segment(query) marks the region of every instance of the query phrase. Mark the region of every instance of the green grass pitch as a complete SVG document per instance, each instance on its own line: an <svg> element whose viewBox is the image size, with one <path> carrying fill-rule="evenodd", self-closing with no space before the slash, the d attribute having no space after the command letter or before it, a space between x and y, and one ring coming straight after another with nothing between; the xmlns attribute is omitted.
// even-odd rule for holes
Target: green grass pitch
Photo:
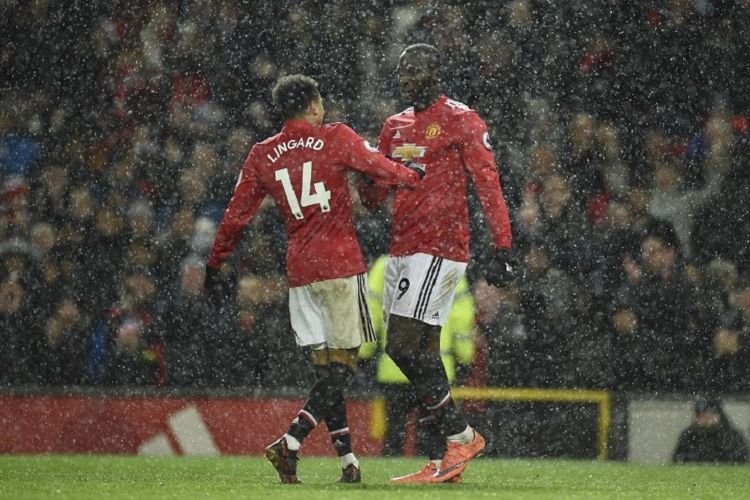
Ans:
<svg viewBox="0 0 750 500"><path fill-rule="evenodd" d="M750 498L750 468L739 466L650 466L623 463L551 460L502 460L476 459L464 474L464 484L396 486L388 483L389 477L414 471L423 463L415 459L368 458L361 461L364 482L359 485L336 485L334 481L338 474L338 460L331 458L302 457L299 470L303 485L280 485L274 469L262 458L248 457L194 458L181 457L167 458L41 455L37 456L0 456L0 499L42 498L99 499L185 498L320 499L398 499L555 498L680 498L706 498L727 499Z"/></svg>

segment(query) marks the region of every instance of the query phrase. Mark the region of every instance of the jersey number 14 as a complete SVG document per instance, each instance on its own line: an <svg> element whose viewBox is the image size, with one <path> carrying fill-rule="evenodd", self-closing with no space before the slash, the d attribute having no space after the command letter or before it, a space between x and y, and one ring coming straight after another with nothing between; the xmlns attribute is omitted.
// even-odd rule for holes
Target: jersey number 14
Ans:
<svg viewBox="0 0 750 500"><path fill-rule="evenodd" d="M303 163L302 168L302 182L301 197L298 199L294 191L287 168L280 169L275 171L275 180L281 182L291 211L295 218L299 220L304 218L301 208L317 204L320 206L321 212L329 212L330 208L329 201L331 197L331 193L327 190L322 182L318 182L314 183L314 193L311 192L312 164L311 160Z"/></svg>

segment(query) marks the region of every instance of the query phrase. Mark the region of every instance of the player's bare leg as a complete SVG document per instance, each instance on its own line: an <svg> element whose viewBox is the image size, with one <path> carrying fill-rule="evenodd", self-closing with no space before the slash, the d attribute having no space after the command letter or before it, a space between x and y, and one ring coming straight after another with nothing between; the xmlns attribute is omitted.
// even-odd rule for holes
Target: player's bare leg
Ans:
<svg viewBox="0 0 750 500"><path fill-rule="evenodd" d="M433 417L441 432L446 438L447 451L441 456L436 456L439 451L433 452L428 464L418 473L393 479L394 482L404 483L457 481L470 460L483 451L484 439L469 426L452 399L448 381L439 351L440 327L426 324L414 319L391 315L389 319L387 352L414 386L422 402L425 411L423 417L427 419Z"/></svg>

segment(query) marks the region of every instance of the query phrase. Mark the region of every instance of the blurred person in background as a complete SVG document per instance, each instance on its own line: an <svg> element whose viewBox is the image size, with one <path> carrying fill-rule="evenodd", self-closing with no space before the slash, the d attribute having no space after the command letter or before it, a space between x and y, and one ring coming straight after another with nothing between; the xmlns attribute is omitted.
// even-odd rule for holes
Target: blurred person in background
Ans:
<svg viewBox="0 0 750 500"><path fill-rule="evenodd" d="M414 186L423 175L423 169L391 162L345 124L323 124L325 110L316 80L299 74L280 78L273 90L273 100L285 120L280 133L255 145L247 157L216 236L206 265L205 284L207 293L217 307L222 299L222 264L232 255L242 234L267 195L272 197L284 220L288 236L287 261L290 319L299 345L311 349L316 375L305 404L284 435L266 448L266 456L277 471L282 483L298 483L297 471L298 453L303 441L319 422L326 420L332 444L341 458L342 474L338 481L346 483L361 483L359 463L353 452L343 389L355 377L357 351L363 339L374 340L366 297L366 267L354 228L347 172L360 172L387 186Z"/></svg>
<svg viewBox="0 0 750 500"><path fill-rule="evenodd" d="M713 313L708 323L705 346L707 350L705 361L707 367L704 383L707 390L740 392L748 390L750 386L750 339L748 338L750 321L750 286L743 282L732 286L731 282L723 284L723 288L729 288L725 293L728 304L724 305L720 303L707 311ZM707 302L716 302L722 298L713 297L710 293L706 293Z"/></svg>
<svg viewBox="0 0 750 500"><path fill-rule="evenodd" d="M97 295L89 292L93 290L97 290L103 276L96 273L96 268L79 257L83 255L92 256L100 255L100 251L110 252L119 250L107 248L103 249L97 246L95 219L96 212L99 207L99 203L89 187L80 185L72 189L68 198L65 222L59 232L60 256L66 281L83 300L82 307L97 314L102 311L95 311Z"/></svg>
<svg viewBox="0 0 750 500"><path fill-rule="evenodd" d="M726 318L739 310L741 315L742 305L742 286L736 264L726 259L717 257L713 259L704 266L700 266L701 273L698 285L706 300L703 306L706 315L712 320L719 318Z"/></svg>
<svg viewBox="0 0 750 500"><path fill-rule="evenodd" d="M694 417L691 425L682 431L673 454L673 463L747 463L749 454L747 442L741 432L735 428L725 414L720 400L713 398L699 398L694 404Z"/></svg>
<svg viewBox="0 0 750 500"><path fill-rule="evenodd" d="M52 314L47 321L45 327L45 340L42 352L43 359L40 368L42 372L42 380L44 384L57 386L84 385L86 376L86 355L90 347L92 328L91 320L87 313L79 307L78 301L72 293L63 291L53 305Z"/></svg>
<svg viewBox="0 0 750 500"><path fill-rule="evenodd" d="M476 306L476 320L479 332L484 336L487 345L486 376L488 386L505 387L524 386L528 385L528 361L526 343L529 333L525 324L526 320L522 306L520 292L516 282L504 287L494 287L482 279L473 284L472 292Z"/></svg>
<svg viewBox="0 0 750 500"><path fill-rule="evenodd" d="M592 225L591 242L593 261L585 278L585 285L592 295L599 310L607 310L613 295L625 278L622 262L627 255L638 255L640 244L640 235L633 230L633 215L628 203L615 198L608 203L601 218Z"/></svg>
<svg viewBox="0 0 750 500"><path fill-rule="evenodd" d="M16 175L12 175L5 178L0 191L0 215L4 220L4 230L5 238L11 237L20 238L27 238L31 222L31 218L29 202L29 187L25 179Z"/></svg>
<svg viewBox="0 0 750 500"><path fill-rule="evenodd" d="M159 303L154 329L164 341L165 349L164 355L166 368L166 385L181 387L205 387L211 380L212 357L217 339L212 333L214 329L214 318L205 299L203 287L204 275L203 259L195 255L190 255L181 260L178 281L172 284L155 298Z"/></svg>
<svg viewBox="0 0 750 500"><path fill-rule="evenodd" d="M33 170L40 158L42 152L41 141L41 122L40 112L46 105L44 94L40 92L32 93L25 92L17 94L10 92L7 97L9 101L15 101L15 105L10 108L9 120L0 126L0 169L6 178L30 178Z"/></svg>
<svg viewBox="0 0 750 500"><path fill-rule="evenodd" d="M717 326L713 328L712 335L710 339L710 353L706 360L707 366L705 378L705 389L710 391L733 392L744 392L750 388L750 339L748 339L748 327L739 313L733 316L729 315L719 321Z"/></svg>
<svg viewBox="0 0 750 500"><path fill-rule="evenodd" d="M69 179L70 173L65 167L53 163L42 168L33 186L33 195L32 204L34 208L35 215L45 221L55 225L57 227L61 227L66 218L67 200L70 188L70 183Z"/></svg>
<svg viewBox="0 0 750 500"><path fill-rule="evenodd" d="M563 385L570 379L568 368L571 345L576 335L583 335L586 329L585 316L572 313L578 285L558 266L554 264L554 248L543 240L537 239L531 241L523 257L524 279L518 281L512 289L507 291L513 298L513 292L517 291L522 313L522 322L525 335L525 347L523 385L547 387Z"/></svg>
<svg viewBox="0 0 750 500"><path fill-rule="evenodd" d="M104 277L121 276L127 253L127 246L131 239L121 207L114 203L101 205L96 212L95 217L92 240L93 248L99 258L87 265L87 271L99 282L97 294L85 296L83 304L92 315L98 315L116 300L119 292L119 284L115 281Z"/></svg>
<svg viewBox="0 0 750 500"><path fill-rule="evenodd" d="M744 325L750 325L750 283L743 281L742 285L738 285L733 301Z"/></svg>
<svg viewBox="0 0 750 500"><path fill-rule="evenodd" d="M12 239L0 243L0 335L1 355L0 379L4 385L25 384L36 384L41 381L42 353L44 338L44 322L49 312L50 305L46 299L41 274L31 246L24 240Z"/></svg>
<svg viewBox="0 0 750 500"><path fill-rule="evenodd" d="M651 215L660 220L668 221L673 227L679 239L682 256L688 257L692 255L691 243L694 220L704 204L711 200L711 196L719 191L725 173L719 170L712 170L708 172L706 185L701 190L683 186L684 180L675 166L667 162L661 162L656 167L653 181L654 187L648 210Z"/></svg>
<svg viewBox="0 0 750 500"><path fill-rule="evenodd" d="M570 189L570 195L579 209L585 212L594 198L605 189L605 183L602 171L602 155L596 140L597 121L595 117L589 113L578 113L572 116L568 125L568 139L565 152L562 156L563 160L563 166Z"/></svg>
<svg viewBox="0 0 750 500"><path fill-rule="evenodd" d="M156 214L149 202L143 199L134 199L129 205L126 213L127 233L127 238L130 243L137 242L152 242L155 238L156 222L155 218Z"/></svg>
<svg viewBox="0 0 750 500"><path fill-rule="evenodd" d="M524 193L526 197L535 196L540 193L545 183L549 177L559 173L560 168L558 164L558 158L551 144L545 143L530 146L526 160L526 165L524 165L525 180Z"/></svg>
<svg viewBox="0 0 750 500"><path fill-rule="evenodd" d="M90 349L87 356L87 381L92 384L101 385L130 386L161 386L165 384L164 347L158 331L154 330L154 323L157 317L157 309L155 281L150 269L131 263L125 270L120 281L121 287L119 300L104 312L104 316L96 319Z"/></svg>
<svg viewBox="0 0 750 500"><path fill-rule="evenodd" d="M635 179L626 196L626 203L631 215L630 220L630 229L641 238L652 231L657 227L669 227L670 233L675 231L668 222L661 221L649 213L649 207L652 197L652 193L648 185L640 180Z"/></svg>
<svg viewBox="0 0 750 500"><path fill-rule="evenodd" d="M232 360L228 369L226 384L232 386L246 385L264 387L276 384L280 387L295 387L295 382L308 376L305 357L287 352L290 342L287 334L291 328L282 318L288 309L286 280L251 274L243 274L238 280L236 296L235 333L227 342L226 357Z"/></svg>
<svg viewBox="0 0 750 500"><path fill-rule="evenodd" d="M0 369L0 383L5 386L28 384L35 384L38 380L36 370L41 361L38 357L41 337L41 328L37 325L30 325L26 319L34 313L29 309L26 289L21 282L4 279L0 282L0 341L3 347L0 351L1 362Z"/></svg>
<svg viewBox="0 0 750 500"><path fill-rule="evenodd" d="M735 202L750 198L750 178L747 174L750 163L750 134L746 131L738 135L737 140L730 150L730 167L718 192L705 203L697 218L692 235L692 246L699 263L705 263L715 257L722 257L736 264L740 278L747 280L750 276L750 245L746 245L750 238L750 211L748 204Z"/></svg>
<svg viewBox="0 0 750 500"><path fill-rule="evenodd" d="M654 233L647 236L641 241L640 253L636 258L626 255L623 260L623 267L626 277L624 284L616 294L613 304L612 323L615 329L615 369L619 383L632 388L647 389L667 388L677 390L688 388L693 378L690 374L695 368L696 358L700 350L700 339L698 331L695 288L685 273L683 262L680 258L679 242L668 235Z"/></svg>
<svg viewBox="0 0 750 500"><path fill-rule="evenodd" d="M196 222L195 212L190 208L182 208L175 213L168 222L168 226L155 237L155 246L158 253L157 266L157 272L160 279L160 288L169 288L177 282L181 271L181 265L184 259L192 253L191 244Z"/></svg>
<svg viewBox="0 0 750 500"><path fill-rule="evenodd" d="M57 232L53 225L46 222L38 222L33 225L30 232L30 240L31 250L38 260L42 278L44 282L43 286L50 295L54 295L63 287L63 283L58 256L58 239Z"/></svg>
<svg viewBox="0 0 750 500"><path fill-rule="evenodd" d="M584 212L576 202L568 182L563 176L555 174L548 177L542 185L538 198L539 215L539 222L538 233L548 247L550 263L556 267L573 276L581 274L590 265L591 241L591 226Z"/></svg>
<svg viewBox="0 0 750 500"><path fill-rule="evenodd" d="M210 191L213 207L210 215L218 221L222 215L223 201L230 197L234 187L238 173L241 169L245 155L255 141L253 135L248 129L241 127L235 127L230 133L225 147L217 160L218 164L215 168L215 174L209 177Z"/></svg>

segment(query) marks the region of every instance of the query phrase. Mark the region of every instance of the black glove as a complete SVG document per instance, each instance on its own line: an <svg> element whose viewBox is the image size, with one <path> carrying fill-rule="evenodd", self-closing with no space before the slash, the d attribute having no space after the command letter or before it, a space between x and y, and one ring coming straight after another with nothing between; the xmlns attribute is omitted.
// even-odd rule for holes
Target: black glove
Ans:
<svg viewBox="0 0 750 500"><path fill-rule="evenodd" d="M408 168L416 172L419 176L420 180L423 179L426 174L425 165L410 161L407 161L404 165Z"/></svg>
<svg viewBox="0 0 750 500"><path fill-rule="evenodd" d="M216 307L220 307L221 300L224 295L224 286L220 269L215 269L206 265L204 283L204 290L209 302Z"/></svg>
<svg viewBox="0 0 750 500"><path fill-rule="evenodd" d="M497 248L494 257L488 266L485 276L486 281L491 285L499 288L507 286L513 281L515 273L514 270L516 263L508 249Z"/></svg>

